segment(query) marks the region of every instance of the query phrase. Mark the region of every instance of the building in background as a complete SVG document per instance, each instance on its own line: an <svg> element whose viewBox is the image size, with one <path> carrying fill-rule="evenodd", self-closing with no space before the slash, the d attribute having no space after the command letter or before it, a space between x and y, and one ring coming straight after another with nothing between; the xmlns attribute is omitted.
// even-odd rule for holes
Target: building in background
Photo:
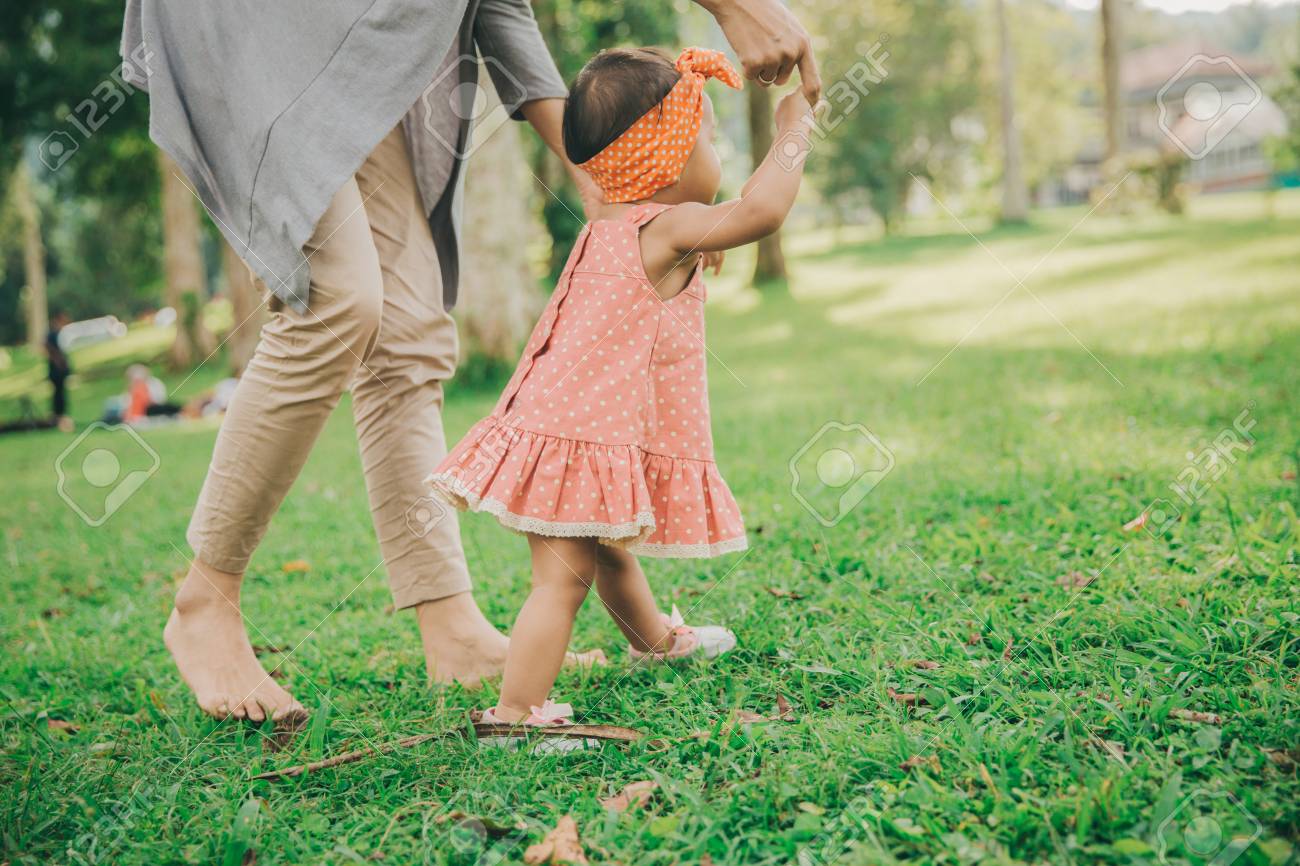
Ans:
<svg viewBox="0 0 1300 866"><path fill-rule="evenodd" d="M1190 40L1156 45L1125 54L1121 79L1124 88L1125 158L1136 165L1163 156L1182 154L1186 161L1183 179L1193 194L1267 188L1275 182L1275 173L1267 154L1267 141L1287 133L1287 121L1283 112L1268 94L1265 83L1274 73L1271 63ZM1072 204L1087 201L1092 190L1102 183L1104 144L1098 123L1098 133L1083 141L1074 162L1039 190L1039 205ZM1087 108L1100 114L1100 106L1090 99Z"/></svg>

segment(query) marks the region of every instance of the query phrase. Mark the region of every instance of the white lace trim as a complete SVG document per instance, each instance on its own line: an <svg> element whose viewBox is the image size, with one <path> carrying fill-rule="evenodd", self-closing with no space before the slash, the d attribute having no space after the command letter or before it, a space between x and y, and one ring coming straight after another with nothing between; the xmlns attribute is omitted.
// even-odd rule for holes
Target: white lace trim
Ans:
<svg viewBox="0 0 1300 866"><path fill-rule="evenodd" d="M654 532L656 522L652 512L638 512L631 522L615 524L600 522L557 522L515 514L509 511L505 503L490 497L480 497L458 478L448 473L436 473L424 479L440 496L459 509L491 514L506 528L519 532L554 537L597 538L601 543L623 548L634 554L654 558L710 558L747 549L747 537L743 535L715 543L683 544L646 543L644 539Z"/></svg>
<svg viewBox="0 0 1300 866"><path fill-rule="evenodd" d="M627 545L627 550L632 553L652 558L709 558L748 549L747 537L743 535L713 543L687 544L671 544L636 542Z"/></svg>
<svg viewBox="0 0 1300 866"><path fill-rule="evenodd" d="M653 512L638 512L630 522L616 524L601 522L560 522L514 514L509 511L505 503L490 497L480 497L466 486L460 479L447 473L430 475L425 482L457 508L492 514L503 526L518 532L558 537L596 538L604 542L625 545L650 534L656 528Z"/></svg>

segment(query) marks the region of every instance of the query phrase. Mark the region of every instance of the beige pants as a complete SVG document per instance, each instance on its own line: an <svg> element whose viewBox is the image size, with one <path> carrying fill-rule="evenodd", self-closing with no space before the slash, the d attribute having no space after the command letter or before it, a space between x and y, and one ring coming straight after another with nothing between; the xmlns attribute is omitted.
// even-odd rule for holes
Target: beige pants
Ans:
<svg viewBox="0 0 1300 866"><path fill-rule="evenodd" d="M457 354L456 324L441 307L442 290L435 249L421 204L400 125L381 142L352 180L337 193L305 248L312 272L308 312L303 315L277 304L236 390L216 442L213 458L186 537L198 558L222 571L241 573L303 465L318 434L345 389L351 384L354 417L373 518L397 608L469 590L470 582L455 515L430 499L422 481L447 451L441 421L442 383L454 373Z"/></svg>

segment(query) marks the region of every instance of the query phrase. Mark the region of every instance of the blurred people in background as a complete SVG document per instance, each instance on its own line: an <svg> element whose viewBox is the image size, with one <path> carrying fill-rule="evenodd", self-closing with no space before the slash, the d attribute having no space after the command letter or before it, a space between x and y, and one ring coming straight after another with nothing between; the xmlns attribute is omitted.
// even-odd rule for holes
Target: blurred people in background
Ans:
<svg viewBox="0 0 1300 866"><path fill-rule="evenodd" d="M52 416L58 427L66 432L73 430L73 423L68 414L68 404L66 383L72 372L70 361L60 343L60 332L70 321L67 313L61 310L56 310L52 314L45 344L47 358L48 378L52 386Z"/></svg>

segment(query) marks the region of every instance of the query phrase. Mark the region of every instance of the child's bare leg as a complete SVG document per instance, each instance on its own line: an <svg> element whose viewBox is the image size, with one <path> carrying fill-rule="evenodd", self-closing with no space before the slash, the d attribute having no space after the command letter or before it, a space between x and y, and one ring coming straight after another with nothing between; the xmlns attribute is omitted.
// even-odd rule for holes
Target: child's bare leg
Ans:
<svg viewBox="0 0 1300 866"><path fill-rule="evenodd" d="M633 648L641 652L665 652L672 648L673 640L654 599L646 577L636 557L623 549L599 544L596 555L598 564L596 587L601 600Z"/></svg>
<svg viewBox="0 0 1300 866"><path fill-rule="evenodd" d="M596 540L553 538L528 534L532 557L532 589L512 628L500 699L494 713L503 721L512 723L527 718L533 705L540 706L547 698L564 661L575 618L596 576Z"/></svg>

